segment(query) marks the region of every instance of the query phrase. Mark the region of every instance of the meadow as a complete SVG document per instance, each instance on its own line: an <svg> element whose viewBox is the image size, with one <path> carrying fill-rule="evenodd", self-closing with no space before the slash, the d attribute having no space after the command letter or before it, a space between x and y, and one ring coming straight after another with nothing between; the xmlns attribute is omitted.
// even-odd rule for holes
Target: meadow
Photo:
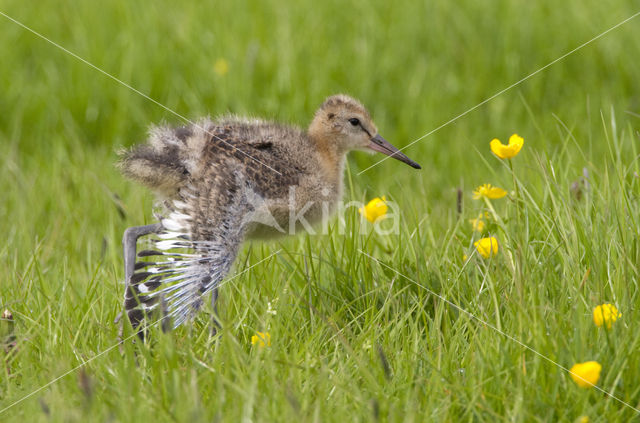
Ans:
<svg viewBox="0 0 640 423"><path fill-rule="evenodd" d="M429 133L404 151L424 167L419 172L391 159L367 169L383 157L352 152L346 172L345 200L367 201L385 195L400 211L398 234L381 235L352 208L345 216L346 233L340 234L336 217L328 233L246 244L220 293L220 335L210 338L212 309L207 308L193 322L165 335L155 326L149 343L118 342L118 326L112 323L121 309L123 288L122 232L130 226L152 223L153 195L123 178L114 166L118 150L144 140L149 123L183 123L177 116L1 15L2 62L0 66L0 309L13 315L0 321L0 421L6 421L281 421L512 421L640 421L640 311L639 305L640 225L640 16L614 29L474 109L479 104L640 11L637 1L446 1L209 2L44 0L32 5L13 0L0 0L1 11L186 118L232 113L265 117L305 127L324 97L344 91L367 105L383 136L400 148ZM582 388L572 380L567 368L592 359L603 366L596 388ZM494 137L505 143L514 132L525 138L521 152L510 160L498 159L488 147ZM594 325L593 308L611 302L622 314L610 329ZM504 198L473 200L473 190L487 182L508 191ZM488 235L497 238L499 251L485 260L473 244ZM257 332L269 332L272 345L263 348L250 341ZM468 221L486 213L490 216L481 234Z"/></svg>

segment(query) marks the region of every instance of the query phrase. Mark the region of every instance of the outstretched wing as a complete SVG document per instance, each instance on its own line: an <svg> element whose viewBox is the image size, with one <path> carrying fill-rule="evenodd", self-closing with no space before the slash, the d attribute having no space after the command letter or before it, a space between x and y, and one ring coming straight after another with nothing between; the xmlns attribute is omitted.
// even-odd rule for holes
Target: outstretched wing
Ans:
<svg viewBox="0 0 640 423"><path fill-rule="evenodd" d="M193 183L181 188L176 199L164 201L159 219L163 229L150 238L150 247L138 253L140 260L135 265L135 270L125 294L125 308L133 327L137 328L143 319L156 310L160 313L152 313L163 320L163 329L176 328L201 308L204 296L217 287L229 271L243 240L247 224L247 216L254 209L247 201L243 178L237 174L213 175L207 184Z"/></svg>

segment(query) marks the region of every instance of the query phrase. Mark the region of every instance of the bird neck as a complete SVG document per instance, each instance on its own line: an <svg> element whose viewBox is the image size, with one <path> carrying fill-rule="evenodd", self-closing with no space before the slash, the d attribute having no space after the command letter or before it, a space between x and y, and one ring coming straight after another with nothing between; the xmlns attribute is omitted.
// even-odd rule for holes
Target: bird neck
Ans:
<svg viewBox="0 0 640 423"><path fill-rule="evenodd" d="M309 138L314 146L317 153L320 166L326 175L330 180L338 182L343 172L346 153L338 149L335 142L325 135L323 135L313 130L313 125L308 132Z"/></svg>

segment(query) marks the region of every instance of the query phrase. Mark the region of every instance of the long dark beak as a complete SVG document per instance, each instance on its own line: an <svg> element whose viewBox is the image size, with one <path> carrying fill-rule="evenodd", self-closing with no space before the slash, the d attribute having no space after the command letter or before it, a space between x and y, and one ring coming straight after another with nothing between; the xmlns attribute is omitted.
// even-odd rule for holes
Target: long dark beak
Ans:
<svg viewBox="0 0 640 423"><path fill-rule="evenodd" d="M420 165L407 157L406 155L401 152L394 146L378 134L371 138L368 147L373 150L394 158L407 164L416 169L421 169Z"/></svg>

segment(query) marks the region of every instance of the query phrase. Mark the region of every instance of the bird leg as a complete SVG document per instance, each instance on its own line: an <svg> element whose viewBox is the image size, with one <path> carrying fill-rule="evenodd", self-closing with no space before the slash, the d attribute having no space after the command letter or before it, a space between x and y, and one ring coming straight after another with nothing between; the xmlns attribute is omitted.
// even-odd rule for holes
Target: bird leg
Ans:
<svg viewBox="0 0 640 423"><path fill-rule="evenodd" d="M211 330L211 335L212 337L217 334L217 330L221 327L218 316L217 300L218 296L218 286L216 285L211 294L211 303L213 310L212 322L213 324Z"/></svg>
<svg viewBox="0 0 640 423"><path fill-rule="evenodd" d="M128 287L130 279L133 275L134 271L136 252L136 244L139 237L152 233L157 233L162 229L162 225L159 223L148 225L135 227L131 227L125 230L123 238L123 247L125 266L125 282L127 287Z"/></svg>
<svg viewBox="0 0 640 423"><path fill-rule="evenodd" d="M129 289L131 277L133 276L135 270L136 248L137 239L142 236L162 231L162 225L159 223L147 225L127 228L124 233L123 238L123 250L125 270L125 297ZM124 324L121 323L119 331L120 338L122 338ZM118 323L122 316L122 311L116 318L114 323Z"/></svg>

